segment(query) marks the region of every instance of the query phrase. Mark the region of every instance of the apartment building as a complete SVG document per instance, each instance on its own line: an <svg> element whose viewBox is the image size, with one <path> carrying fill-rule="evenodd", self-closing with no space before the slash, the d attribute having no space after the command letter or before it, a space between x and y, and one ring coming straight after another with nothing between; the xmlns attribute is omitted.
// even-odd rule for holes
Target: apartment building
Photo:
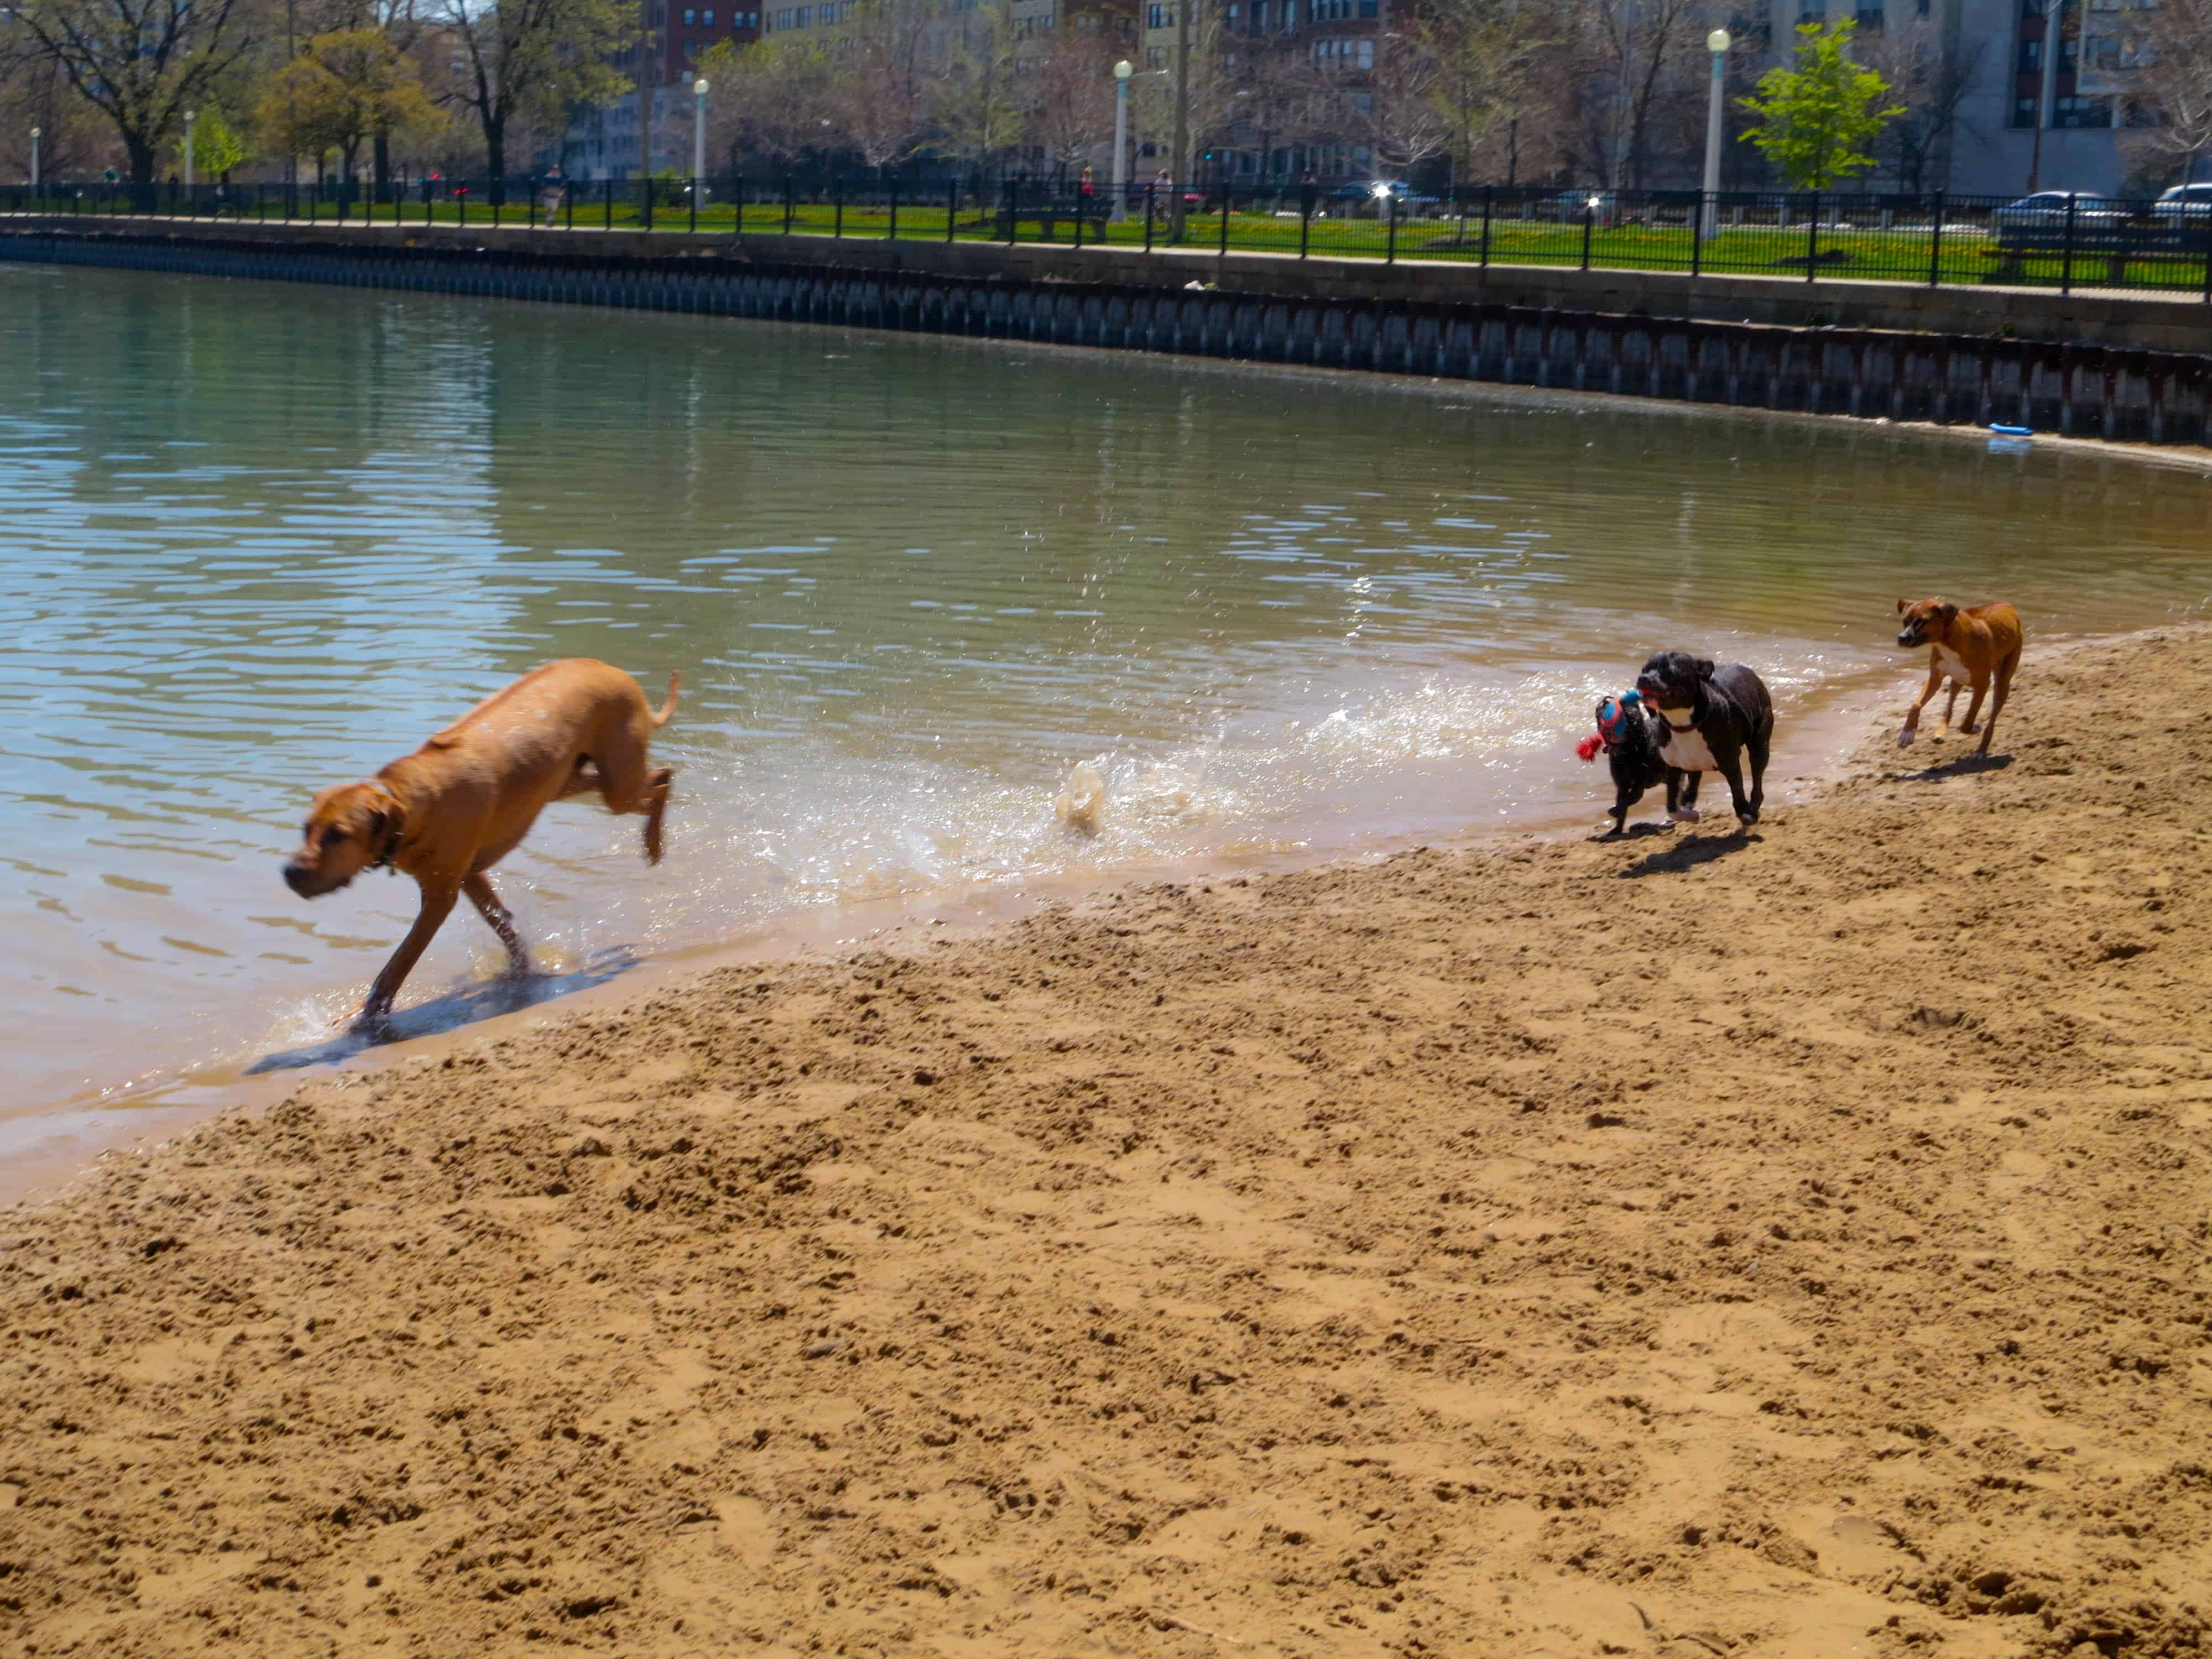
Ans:
<svg viewBox="0 0 2212 1659"><path fill-rule="evenodd" d="M1778 61L1789 54L1790 26L1851 17L1863 40L1878 40L1910 29L1927 30L1940 55L1940 74L1956 76L1960 86L1955 120L1926 182L1929 187L1970 194L2015 194L2039 188L2118 192L2129 180L2131 158L2124 141L2130 124L2147 118L2130 96L2130 52L2123 22L2129 9L2156 0L1775 0L1737 14L1735 28L1765 45L1765 56ZM2058 49L2052 73L2045 75L2046 44L2055 33Z"/></svg>

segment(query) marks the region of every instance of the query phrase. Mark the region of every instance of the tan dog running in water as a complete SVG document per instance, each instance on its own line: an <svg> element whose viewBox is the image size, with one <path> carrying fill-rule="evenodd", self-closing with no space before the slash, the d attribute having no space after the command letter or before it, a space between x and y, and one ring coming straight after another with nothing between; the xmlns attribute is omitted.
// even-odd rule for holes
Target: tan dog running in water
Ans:
<svg viewBox="0 0 2212 1659"><path fill-rule="evenodd" d="M1921 712L1947 676L1951 684L1943 721L1948 726L1961 684L1970 686L1972 696L1962 732L1972 736L1985 696L1994 685L1994 696L1977 754L1988 754L1997 716L2005 705L2025 641L2019 614L2011 605L1999 602L1962 611L1954 603L1932 599L1910 602L1901 599L1896 604L1902 620L1897 643L1905 647L1932 647L1929 678L1918 699L1908 708L1898 746L1908 747L1916 737Z"/></svg>
<svg viewBox="0 0 2212 1659"><path fill-rule="evenodd" d="M543 808L556 799L599 790L611 811L645 815L644 847L649 864L660 860L662 822L672 773L649 766L649 738L675 710L679 678L672 672L665 704L655 714L631 676L603 662L578 659L549 663L514 683L369 781L331 787L316 795L304 826L304 842L283 868L284 879L295 892L310 899L345 887L361 871L388 866L416 878L422 892L418 918L370 988L361 1017L380 1021L459 896L465 894L499 938L518 972L530 965L512 916L495 893L484 873L523 840Z"/></svg>

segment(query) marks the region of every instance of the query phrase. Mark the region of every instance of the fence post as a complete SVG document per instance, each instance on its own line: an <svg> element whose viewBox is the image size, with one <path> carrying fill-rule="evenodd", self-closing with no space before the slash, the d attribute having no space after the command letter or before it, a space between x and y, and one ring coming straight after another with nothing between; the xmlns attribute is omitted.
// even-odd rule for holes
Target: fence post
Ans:
<svg viewBox="0 0 2212 1659"><path fill-rule="evenodd" d="M898 197L898 183L894 179L890 185L889 222L886 240L897 240Z"/></svg>
<svg viewBox="0 0 2212 1659"><path fill-rule="evenodd" d="M1301 184L1301 224L1298 257L1303 260L1308 257L1310 246L1310 231L1317 190L1314 185Z"/></svg>
<svg viewBox="0 0 2212 1659"><path fill-rule="evenodd" d="M959 191L957 177L947 183L947 219L945 240L948 244L955 240L955 234Z"/></svg>
<svg viewBox="0 0 2212 1659"><path fill-rule="evenodd" d="M1581 253L1581 270L1586 273L1591 269L1591 252L1595 208L1595 198L1586 198L1583 243Z"/></svg>
<svg viewBox="0 0 2212 1659"><path fill-rule="evenodd" d="M795 209L795 183L788 174L786 182L785 195L783 234L788 238L793 233Z"/></svg>
<svg viewBox="0 0 2212 1659"><path fill-rule="evenodd" d="M611 176L604 181L603 204L603 230L611 232L612 200L614 192L614 181Z"/></svg>
<svg viewBox="0 0 2212 1659"><path fill-rule="evenodd" d="M1153 251L1154 239L1154 226L1155 190L1152 182L1147 181L1145 186L1145 216L1143 251L1148 254Z"/></svg>
<svg viewBox="0 0 2212 1659"><path fill-rule="evenodd" d="M1082 246L1084 222L1084 210L1086 205L1085 200L1079 194L1074 204L1073 246L1079 251Z"/></svg>
<svg viewBox="0 0 2212 1659"><path fill-rule="evenodd" d="M1817 266L1818 240L1820 210L1820 193L1816 191L1812 193L1808 217L1808 266L1806 281L1809 283L1815 280Z"/></svg>
<svg viewBox="0 0 2212 1659"><path fill-rule="evenodd" d="M1018 225L1019 179L1009 179L1006 187L1006 243L1011 246L1018 242Z"/></svg>
<svg viewBox="0 0 2212 1659"><path fill-rule="evenodd" d="M690 204L689 234L696 234L698 228L698 210L702 181L695 175L690 180Z"/></svg>
<svg viewBox="0 0 2212 1659"><path fill-rule="evenodd" d="M731 186L733 200L732 237L742 235L744 214L745 204L745 181L743 174L739 173L732 181Z"/></svg>
<svg viewBox="0 0 2212 1659"><path fill-rule="evenodd" d="M2212 213L2207 213L2205 227L2204 301L2209 305L2212 305ZM2180 216L2182 224L2185 227L2188 216L2185 210Z"/></svg>
<svg viewBox="0 0 2212 1659"><path fill-rule="evenodd" d="M1704 229L1709 204L1717 204L1711 208L1717 222L1717 197L1700 191L1692 211L1692 246L1690 274L1694 281L1701 276Z"/></svg>
<svg viewBox="0 0 2212 1659"><path fill-rule="evenodd" d="M2071 272L2075 241L2077 197L2069 192L2064 222L2061 284L2062 298L2070 295Z"/></svg>
<svg viewBox="0 0 2212 1659"><path fill-rule="evenodd" d="M1494 196L1494 186L1485 186L1481 229L1480 265L1486 269L1490 262Z"/></svg>
<svg viewBox="0 0 2212 1659"><path fill-rule="evenodd" d="M1218 252L1220 257L1225 257L1229 244L1231 187L1226 177L1225 162L1221 185L1220 218Z"/></svg>
<svg viewBox="0 0 2212 1659"><path fill-rule="evenodd" d="M1935 196L1931 216L1931 252L1928 284L1932 288L1940 287L1942 242L1944 223L1945 192L1938 191Z"/></svg>

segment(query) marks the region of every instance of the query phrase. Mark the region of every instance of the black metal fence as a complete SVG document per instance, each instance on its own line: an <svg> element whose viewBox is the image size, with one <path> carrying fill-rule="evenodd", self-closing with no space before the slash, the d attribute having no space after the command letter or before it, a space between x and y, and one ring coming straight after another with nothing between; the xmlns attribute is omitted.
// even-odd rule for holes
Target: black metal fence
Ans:
<svg viewBox="0 0 2212 1659"><path fill-rule="evenodd" d="M1477 186L1426 192L1396 186L1141 183L1127 186L969 176L937 179L661 179L616 181L424 179L377 187L349 181L323 185L64 183L0 187L0 214L183 218L269 222L412 223L1002 242L1296 258L1335 257L1917 283L2128 290L2212 301L2212 204L2198 202L1821 192L1703 192Z"/></svg>

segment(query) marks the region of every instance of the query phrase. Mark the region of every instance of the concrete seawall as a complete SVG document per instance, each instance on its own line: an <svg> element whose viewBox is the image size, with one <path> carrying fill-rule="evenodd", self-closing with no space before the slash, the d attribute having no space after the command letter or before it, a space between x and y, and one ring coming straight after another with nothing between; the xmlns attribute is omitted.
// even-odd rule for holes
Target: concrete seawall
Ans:
<svg viewBox="0 0 2212 1659"><path fill-rule="evenodd" d="M2164 444L2212 445L2212 315L2185 302L1737 278L1269 258L793 237L699 237L461 228L116 224L100 229L67 220L0 224L0 258L889 328L1340 368L1844 416L2032 427L2039 432ZM1981 307L1981 332L1934 326L1971 315L1984 300L2015 327L2046 324L2053 338L1990 332L1992 307Z"/></svg>

